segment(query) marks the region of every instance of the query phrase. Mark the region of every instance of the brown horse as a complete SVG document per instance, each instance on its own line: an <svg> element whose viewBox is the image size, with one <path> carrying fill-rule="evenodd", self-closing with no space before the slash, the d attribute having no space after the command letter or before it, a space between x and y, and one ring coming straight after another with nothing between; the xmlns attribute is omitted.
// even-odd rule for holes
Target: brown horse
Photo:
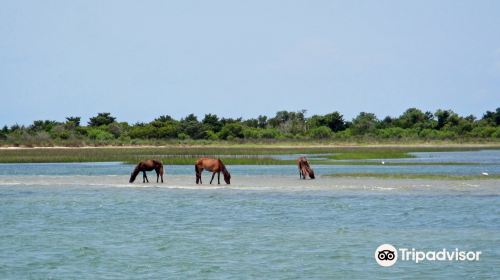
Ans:
<svg viewBox="0 0 500 280"><path fill-rule="evenodd" d="M310 166L308 160L305 158L307 157L300 157L297 161L299 172L299 177L305 179L308 175L310 178L311 179L315 179L315 177L314 172Z"/></svg>
<svg viewBox="0 0 500 280"><path fill-rule="evenodd" d="M160 177L161 177L161 181L163 184L163 176L164 170L162 162L155 160L143 160L145 161L140 161L136 166L134 170L131 174L131 176L129 182L132 183L134 182L138 174L142 171L143 173L143 183L148 182L150 182L149 181L146 175L146 171L150 171L155 170L157 175L157 181L158 183Z"/></svg>
<svg viewBox="0 0 500 280"><path fill-rule="evenodd" d="M230 174L227 170L225 166L220 159L202 158L200 158L195 164L196 180L196 184L200 183L201 185L202 183L201 174L203 170L205 170L213 172L212 178L211 179L210 184L212 184L212 182L216 173L218 174L218 184L220 184L220 172L222 172L224 177L224 181L228 184L230 184L231 175Z"/></svg>

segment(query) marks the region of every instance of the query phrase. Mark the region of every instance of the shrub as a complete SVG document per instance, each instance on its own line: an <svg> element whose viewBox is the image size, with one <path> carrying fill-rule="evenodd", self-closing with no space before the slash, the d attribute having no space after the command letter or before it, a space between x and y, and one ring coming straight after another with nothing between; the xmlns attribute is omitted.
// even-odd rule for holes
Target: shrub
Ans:
<svg viewBox="0 0 500 280"><path fill-rule="evenodd" d="M95 128L92 128L87 130L88 136L90 139L95 140L102 141L114 139L114 138L113 134L103 130Z"/></svg>
<svg viewBox="0 0 500 280"><path fill-rule="evenodd" d="M311 138L318 139L324 139L328 138L332 136L332 131L329 127L323 126L319 126L321 127L314 128L310 130L309 131L309 135Z"/></svg>
<svg viewBox="0 0 500 280"><path fill-rule="evenodd" d="M231 139L234 138L242 138L244 137L243 132L243 127L241 124L235 123L229 123L231 124L226 124L222 129L219 134L219 138L226 140L230 140L229 138L231 135Z"/></svg>

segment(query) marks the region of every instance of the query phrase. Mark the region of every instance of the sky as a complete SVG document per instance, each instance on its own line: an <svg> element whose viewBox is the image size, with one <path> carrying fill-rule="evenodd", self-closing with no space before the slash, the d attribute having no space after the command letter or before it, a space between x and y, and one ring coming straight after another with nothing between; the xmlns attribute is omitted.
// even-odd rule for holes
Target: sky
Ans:
<svg viewBox="0 0 500 280"><path fill-rule="evenodd" d="M0 125L29 124L35 119L64 121L66 116L81 116L84 123L100 112L109 112L120 121L147 122L161 115L170 115L178 119L193 113L201 118L208 113L215 113L221 117L250 118L260 115L272 116L279 110L296 111L306 109L308 116L339 111L348 121L362 111L375 113L378 117L397 116L412 106L431 113L439 109L451 109L461 115L473 114L478 117L500 106L500 1L427 0L389 1L284 1L189 1L72 0L46 1L6 0L0 6Z"/></svg>

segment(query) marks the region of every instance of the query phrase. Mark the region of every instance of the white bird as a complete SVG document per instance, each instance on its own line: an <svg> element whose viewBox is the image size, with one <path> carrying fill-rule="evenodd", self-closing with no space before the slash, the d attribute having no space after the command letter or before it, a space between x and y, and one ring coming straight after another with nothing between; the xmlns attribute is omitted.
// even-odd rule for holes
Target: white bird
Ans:
<svg viewBox="0 0 500 280"><path fill-rule="evenodd" d="M485 176L486 176L490 175L486 172L482 172L481 174Z"/></svg>
<svg viewBox="0 0 500 280"><path fill-rule="evenodd" d="M381 161L381 164L384 165L386 163L383 161Z"/></svg>

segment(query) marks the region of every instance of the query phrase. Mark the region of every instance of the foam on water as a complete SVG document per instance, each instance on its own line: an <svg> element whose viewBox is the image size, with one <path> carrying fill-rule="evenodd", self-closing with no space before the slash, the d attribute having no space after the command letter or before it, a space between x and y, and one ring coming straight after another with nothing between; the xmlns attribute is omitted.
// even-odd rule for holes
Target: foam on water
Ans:
<svg viewBox="0 0 500 280"><path fill-rule="evenodd" d="M286 191L290 192L303 191L331 191L335 192L350 191L367 191L371 193L395 191L399 192L425 194L468 192L472 194L491 194L496 195L500 194L499 180L473 180L469 181L451 180L405 179L350 178L340 178L325 176L320 176L314 180L301 180L294 176L271 176L267 175L257 176L251 175L233 176L231 185L226 185L223 181L219 186L214 178L214 184L209 184L210 177L207 173L203 180L204 184L194 184L195 176L181 175L170 175L164 177L164 183L156 183L156 176L149 176L150 183L142 183L140 176L135 183L128 183L128 176L120 175L111 175L89 176L80 175L64 176L50 176L46 175L28 176L0 176L0 186L27 186L50 187L80 187L103 188L115 187L120 188L168 188L173 189L208 190L220 189L224 190L273 191Z"/></svg>

